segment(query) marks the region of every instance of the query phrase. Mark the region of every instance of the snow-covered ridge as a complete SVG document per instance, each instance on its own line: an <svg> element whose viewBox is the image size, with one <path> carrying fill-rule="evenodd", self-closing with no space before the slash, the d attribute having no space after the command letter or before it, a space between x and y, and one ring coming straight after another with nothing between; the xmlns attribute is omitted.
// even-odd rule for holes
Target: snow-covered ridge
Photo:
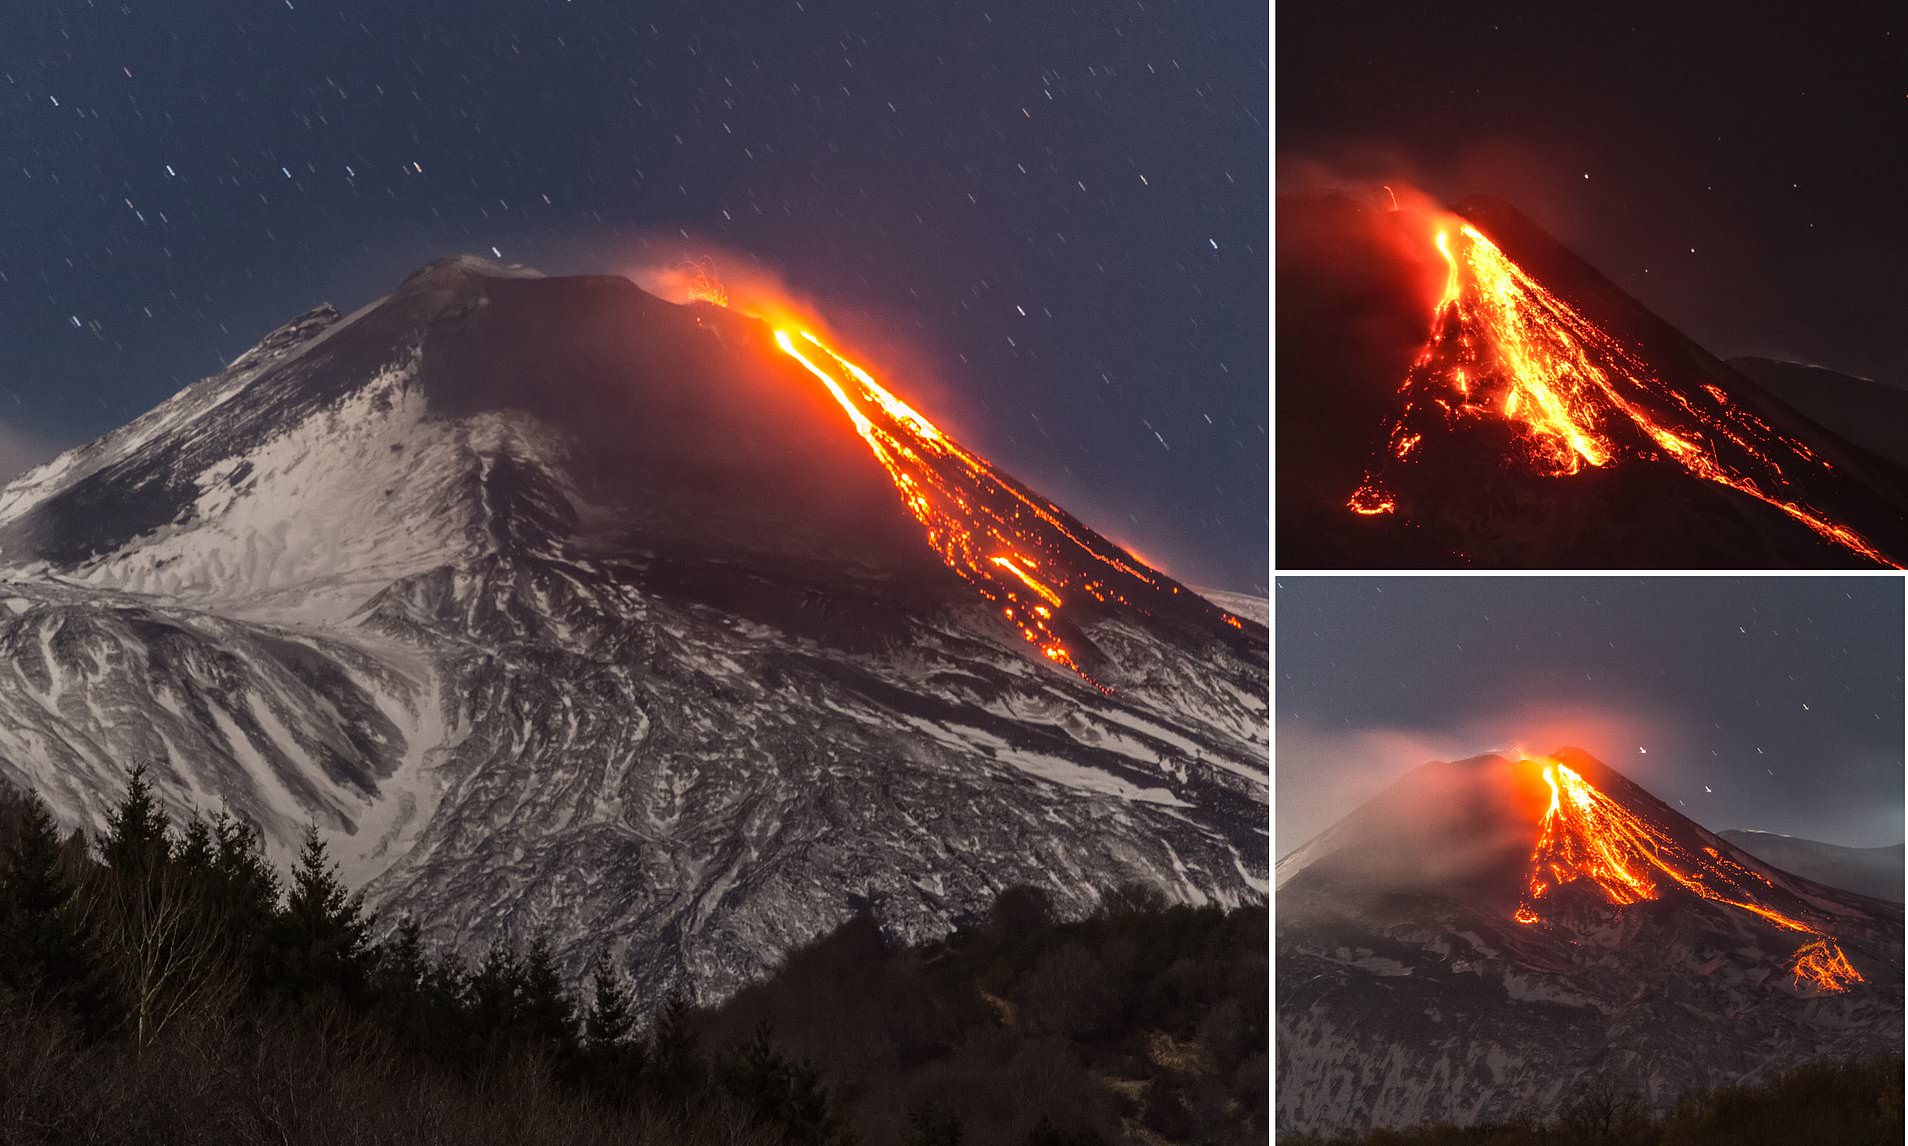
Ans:
<svg viewBox="0 0 1908 1146"><path fill-rule="evenodd" d="M42 465L27 471L0 488L0 524L17 518L26 510L165 436L181 432L243 390L267 369L285 364L344 327L371 307L343 320L335 308L325 304L276 329L222 371L185 387L149 412L94 441L66 451ZM0 547L0 561L15 563L32 555L8 553Z"/></svg>
<svg viewBox="0 0 1908 1146"><path fill-rule="evenodd" d="M1269 599L1261 596L1206 588L1195 588L1196 592L1207 600L1238 617L1256 622L1263 626L1269 625Z"/></svg>

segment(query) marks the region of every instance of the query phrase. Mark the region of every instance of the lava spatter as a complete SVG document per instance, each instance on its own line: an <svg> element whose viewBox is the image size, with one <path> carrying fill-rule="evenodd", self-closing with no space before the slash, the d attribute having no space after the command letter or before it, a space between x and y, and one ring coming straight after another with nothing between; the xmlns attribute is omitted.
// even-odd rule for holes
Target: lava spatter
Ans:
<svg viewBox="0 0 1908 1146"><path fill-rule="evenodd" d="M1706 899L1753 914L1777 927L1811 937L1792 957L1791 971L1797 987L1807 982L1823 992L1840 992L1864 980L1832 938L1816 926L1766 905L1766 891L1774 886L1770 880L1708 846L1695 853L1661 828L1596 788L1575 770L1553 759L1542 762L1542 774L1552 793L1538 840L1531 853L1523 893L1512 919L1523 925L1536 925L1544 920L1543 910L1559 887L1586 880L1610 903L1619 907L1657 898L1667 883Z"/></svg>
<svg viewBox="0 0 1908 1146"><path fill-rule="evenodd" d="M1403 406L1388 428L1384 448L1346 504L1362 516L1390 515L1399 507L1392 480L1400 467L1417 463L1428 441L1467 422L1493 419L1512 427L1518 459L1537 473L1558 478L1629 461L1671 462L1693 476L1737 490L1786 514L1822 538L1876 564L1897 565L1866 538L1808 500L1795 479L1806 471L1833 469L1803 443L1785 435L1711 384L1686 392L1667 383L1625 345L1538 282L1472 224L1452 221L1439 226L1433 242L1448 266L1445 290L1436 307L1431 334L1398 390Z"/></svg>

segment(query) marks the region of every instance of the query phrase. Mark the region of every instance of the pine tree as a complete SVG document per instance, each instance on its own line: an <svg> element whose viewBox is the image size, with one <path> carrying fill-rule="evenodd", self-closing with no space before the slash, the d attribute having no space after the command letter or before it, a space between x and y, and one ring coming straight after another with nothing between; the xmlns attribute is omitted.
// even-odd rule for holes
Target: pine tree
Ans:
<svg viewBox="0 0 1908 1146"><path fill-rule="evenodd" d="M77 900L79 888L67 872L64 851L51 813L36 793L17 801L13 837L0 856L0 983L72 1011L89 1033L103 1033L122 1017L107 974L94 948Z"/></svg>
<svg viewBox="0 0 1908 1146"><path fill-rule="evenodd" d="M488 1046L488 1034L479 1034L476 979L455 952L445 951L433 958L422 941L421 928L412 917L402 917L390 938L378 947L371 977L374 1017L410 1048L440 1062L468 1067L477 1065Z"/></svg>
<svg viewBox="0 0 1908 1146"><path fill-rule="evenodd" d="M486 1049L494 1051L515 1038L520 1030L524 980L523 966L515 952L507 943L500 941L488 950L465 985L464 995L471 1022L479 1040Z"/></svg>
<svg viewBox="0 0 1908 1146"><path fill-rule="evenodd" d="M149 872L170 858L170 842L167 820L154 797L144 763L134 767L129 774L126 794L108 817L107 832L101 842L101 852L109 868L123 876Z"/></svg>
<svg viewBox="0 0 1908 1146"><path fill-rule="evenodd" d="M195 814L181 833L174 851L175 862L197 873L209 874L214 867L216 846L210 826L205 819Z"/></svg>
<svg viewBox="0 0 1908 1146"><path fill-rule="evenodd" d="M539 931L523 964L520 1018L525 1034L534 1042L560 1056L571 1054L576 1050L575 1007L565 988L549 942L548 933Z"/></svg>
<svg viewBox="0 0 1908 1146"><path fill-rule="evenodd" d="M778 1105L778 1121L792 1142L817 1146L834 1146L853 1142L845 1124L831 1109L828 1093L816 1071L806 1061L785 1064L785 1091Z"/></svg>
<svg viewBox="0 0 1908 1146"><path fill-rule="evenodd" d="M440 965L430 959L421 940L421 927L412 916L402 916L391 936L379 947L372 979L376 1017L409 1048L455 1057L464 1040L460 968L451 955Z"/></svg>
<svg viewBox="0 0 1908 1146"><path fill-rule="evenodd" d="M423 980L423 991L428 996L445 999L454 1007L461 1007L468 995L471 975L466 965L454 952L444 951L437 959L429 961Z"/></svg>
<svg viewBox="0 0 1908 1146"><path fill-rule="evenodd" d="M636 1097L644 1068L645 1053L641 1039L634 1036L635 1010L633 996L624 977L618 971L605 949L592 960L590 1001L582 1022L582 1073L591 1090L600 1097L616 1102L626 1102Z"/></svg>
<svg viewBox="0 0 1908 1146"><path fill-rule="evenodd" d="M63 873L58 836L51 814L37 794L30 794L16 806L13 838L0 857L0 915L6 922L0 929L0 948L8 957L0 972L7 973L17 966L41 969L54 948L63 941L58 924L70 905L75 891Z"/></svg>
<svg viewBox="0 0 1908 1146"><path fill-rule="evenodd" d="M605 1055L627 1044L634 1025L634 1008L631 994L605 949L592 961L591 978L591 1001L584 1019L584 1045L592 1054Z"/></svg>
<svg viewBox="0 0 1908 1146"><path fill-rule="evenodd" d="M739 1051L724 1057L716 1069L719 1083L759 1123L777 1128L788 1142L812 1146L825 1146L843 1139L843 1125L830 1113L827 1093L815 1071L805 1063L792 1063L774 1047L770 1025L763 1021Z"/></svg>
<svg viewBox="0 0 1908 1146"><path fill-rule="evenodd" d="M777 1107L787 1086L787 1065L773 1047L768 1023L759 1024L739 1050L723 1056L717 1064L716 1075L721 1086L760 1122L776 1122Z"/></svg>
<svg viewBox="0 0 1908 1146"><path fill-rule="evenodd" d="M399 920L391 936L381 947L375 979L380 997L401 997L422 991L429 968L423 949L420 926L414 917L406 913Z"/></svg>
<svg viewBox="0 0 1908 1146"><path fill-rule="evenodd" d="M129 1024L138 1046L145 1047L173 1020L192 1010L220 1010L242 989L244 978L234 935L227 928L206 875L174 846L171 829L141 765L132 770L125 795L108 817L108 831L98 844L106 865L92 874L85 897L98 922L100 949L129 1011ZM197 859L203 860L204 836L197 837Z"/></svg>
<svg viewBox="0 0 1908 1146"><path fill-rule="evenodd" d="M292 875L283 910L277 917L273 947L274 974L277 985L297 999L324 990L338 991L348 998L359 998L367 983L372 953L368 938L375 919L364 910L362 893L348 893L315 825L306 828L304 841Z"/></svg>
<svg viewBox="0 0 1908 1146"><path fill-rule="evenodd" d="M656 1018L649 1041L650 1049L645 1080L657 1097L666 1102L685 1104L703 1087L705 1070L698 1053L696 1036L691 1025L692 1010L685 996L678 992L671 992Z"/></svg>
<svg viewBox="0 0 1908 1146"><path fill-rule="evenodd" d="M223 893L235 913L247 927L261 930L277 912L281 893L281 880L265 851L261 833L222 810L210 820L213 847L212 870L216 873Z"/></svg>

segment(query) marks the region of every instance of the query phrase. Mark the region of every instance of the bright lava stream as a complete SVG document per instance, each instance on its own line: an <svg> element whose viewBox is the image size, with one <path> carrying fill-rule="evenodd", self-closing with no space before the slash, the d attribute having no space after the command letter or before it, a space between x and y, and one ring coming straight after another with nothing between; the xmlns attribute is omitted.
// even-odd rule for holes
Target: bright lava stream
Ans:
<svg viewBox="0 0 1908 1146"><path fill-rule="evenodd" d="M1754 914L1780 928L1812 937L1794 955L1791 969L1797 986L1807 983L1833 994L1865 981L1830 936L1814 926L1754 902L1757 884L1772 888L1770 880L1705 846L1700 857L1689 852L1664 832L1597 789L1572 768L1553 760L1543 762L1543 775L1553 794L1538 841L1531 855L1524 893L1512 919L1527 926L1541 922L1546 898L1560 886L1589 879L1612 905L1622 906L1657 897L1665 879L1700 897Z"/></svg>
<svg viewBox="0 0 1908 1146"><path fill-rule="evenodd" d="M1466 420L1499 417L1516 427L1525 461L1539 473L1559 477L1614 464L1623 457L1671 461L1696 477L1730 487L1780 510L1829 541L1879 565L1897 564L1859 534L1788 492L1788 471L1831 466L1803 443L1780 433L1761 418L1733 403L1719 386L1703 385L1700 394L1687 394L1663 382L1629 349L1537 282L1470 223L1438 230L1434 242L1449 267L1444 293L1436 309L1432 333L1398 390L1405 404L1387 434L1387 450L1346 504L1366 517L1395 513L1398 504L1381 471L1416 459L1430 433L1453 428Z"/></svg>

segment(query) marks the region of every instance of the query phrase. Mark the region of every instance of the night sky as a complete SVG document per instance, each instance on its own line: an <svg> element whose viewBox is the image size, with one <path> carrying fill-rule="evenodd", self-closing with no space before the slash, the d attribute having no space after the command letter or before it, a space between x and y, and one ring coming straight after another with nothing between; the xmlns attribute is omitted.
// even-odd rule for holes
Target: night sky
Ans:
<svg viewBox="0 0 1908 1146"><path fill-rule="evenodd" d="M1281 192L1343 181L1409 179L1447 201L1476 193L1509 200L1652 309L1717 354L1785 357L1908 386L1908 277L1900 273L1908 242L1908 5L1890 2L1833 4L1406 4L1347 2L1279 6L1276 121Z"/></svg>
<svg viewBox="0 0 1908 1146"><path fill-rule="evenodd" d="M1539 755L1567 746L1584 748L1710 829L1758 828L1851 846L1893 845L1903 840L1903 582L1889 577L1450 578L1280 577L1275 588L1277 700L1276 848L1285 854L1413 766L1431 759L1459 759L1518 746Z"/></svg>
<svg viewBox="0 0 1908 1146"><path fill-rule="evenodd" d="M764 263L844 329L878 331L936 377L893 386L1003 466L1186 581L1263 592L1267 565L1268 71L1264 6L1142 2L1103 5L796 2L742 5L495 2L384 4L282 0L15 5L0 32L0 469L105 433L239 354L273 326L324 300L352 310L435 256L490 252L550 272L625 271L658 240L688 237Z"/></svg>

